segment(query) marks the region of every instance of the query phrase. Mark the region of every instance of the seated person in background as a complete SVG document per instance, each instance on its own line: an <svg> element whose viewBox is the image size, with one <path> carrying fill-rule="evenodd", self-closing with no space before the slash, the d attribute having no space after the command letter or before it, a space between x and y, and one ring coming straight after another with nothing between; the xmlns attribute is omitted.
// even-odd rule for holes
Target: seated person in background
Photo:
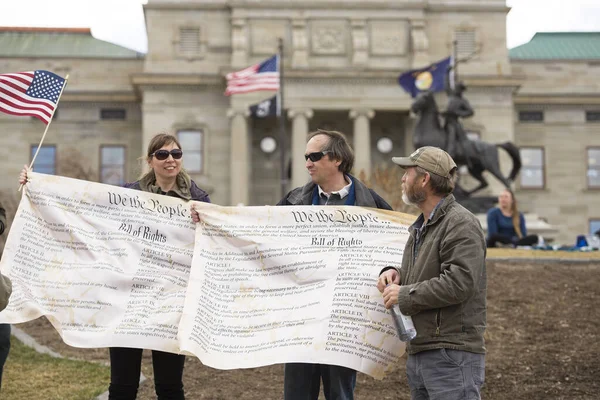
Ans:
<svg viewBox="0 0 600 400"><path fill-rule="evenodd" d="M531 246L538 243L538 235L527 235L524 216L518 210L516 200L512 191L506 188L498 197L498 207L490 209L487 214L487 227L488 231L487 242L487 247L498 247L497 243L513 246Z"/></svg>

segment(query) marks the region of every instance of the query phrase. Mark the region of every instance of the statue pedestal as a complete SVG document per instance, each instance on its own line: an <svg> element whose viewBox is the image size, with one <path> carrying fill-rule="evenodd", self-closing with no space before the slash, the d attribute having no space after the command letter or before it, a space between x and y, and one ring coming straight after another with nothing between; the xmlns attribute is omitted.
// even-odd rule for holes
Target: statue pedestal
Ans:
<svg viewBox="0 0 600 400"><path fill-rule="evenodd" d="M466 193L461 187L457 185L453 193L457 202L474 214L486 213L489 209L494 207L497 202L497 196L474 196L472 197L466 194Z"/></svg>
<svg viewBox="0 0 600 400"><path fill-rule="evenodd" d="M492 208L496 205L497 201L497 196L467 197L458 197L455 195L457 202L467 209L472 213L477 215L481 213L486 214L488 210Z"/></svg>

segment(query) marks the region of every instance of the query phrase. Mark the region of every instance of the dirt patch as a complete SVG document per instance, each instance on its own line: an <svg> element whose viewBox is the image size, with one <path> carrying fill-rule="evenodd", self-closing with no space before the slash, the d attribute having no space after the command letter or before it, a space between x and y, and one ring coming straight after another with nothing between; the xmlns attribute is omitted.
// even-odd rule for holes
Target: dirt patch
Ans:
<svg viewBox="0 0 600 400"><path fill-rule="evenodd" d="M491 260L526 260L555 262L570 261L578 262L595 261L600 261L600 251L565 251L518 249L496 248L491 248L487 250L487 258Z"/></svg>
<svg viewBox="0 0 600 400"><path fill-rule="evenodd" d="M600 394L600 342L597 335L600 330L600 263L541 263L488 261L488 327L486 334L488 354L486 358L486 382L483 393L484 399L501 400L544 400L548 399L575 400L597 399ZM187 398L219 400L266 400L282 398L283 366L279 365L253 369L222 371L205 367L195 358L187 357L184 381ZM403 362L395 372L380 382L359 373L355 399L393 399L401 400L410 399ZM77 349L63 344L53 327L43 318L19 326L43 344L66 356L102 361L108 361L108 351L104 349ZM151 378L141 386L138 400L154 399L153 383ZM152 377L150 353L144 352L143 371L146 376Z"/></svg>

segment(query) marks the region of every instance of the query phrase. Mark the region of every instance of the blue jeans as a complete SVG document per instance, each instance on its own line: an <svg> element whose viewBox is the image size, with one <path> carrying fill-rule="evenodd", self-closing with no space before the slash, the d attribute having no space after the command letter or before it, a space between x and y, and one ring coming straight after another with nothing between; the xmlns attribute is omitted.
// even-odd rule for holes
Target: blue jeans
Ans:
<svg viewBox="0 0 600 400"><path fill-rule="evenodd" d="M142 355L143 349L125 348L118 348L110 347L111 377L111 382L109 388L109 400L132 400L136 399L140 379ZM155 388L158 400L184 400L184 395L182 379L185 360L185 356L153 350L152 357L154 374Z"/></svg>
<svg viewBox="0 0 600 400"><path fill-rule="evenodd" d="M10 348L10 344L11 324L0 324L0 386L1 388L3 369L4 365L9 353Z"/></svg>
<svg viewBox="0 0 600 400"><path fill-rule="evenodd" d="M480 390L485 380L485 354L480 354L450 349L436 349L421 352L408 356L407 365L407 374L412 400L480 400Z"/></svg>
<svg viewBox="0 0 600 400"><path fill-rule="evenodd" d="M301 363L290 363L285 364L284 385L284 400L317 400L319 396L320 386L320 382L322 378L324 395L327 400L353 400L354 396L353 392L356 384L356 371L345 367L333 365Z"/></svg>

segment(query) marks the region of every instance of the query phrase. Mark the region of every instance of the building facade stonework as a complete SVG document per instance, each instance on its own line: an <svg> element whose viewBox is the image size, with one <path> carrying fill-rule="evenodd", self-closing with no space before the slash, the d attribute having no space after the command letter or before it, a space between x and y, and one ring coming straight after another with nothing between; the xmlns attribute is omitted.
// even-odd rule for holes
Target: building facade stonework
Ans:
<svg viewBox="0 0 600 400"><path fill-rule="evenodd" d="M264 60L276 52L279 37L284 43L284 102L288 136L284 169L289 189L307 182L303 156L307 133L318 128L339 130L347 134L356 152L355 174L369 175L376 167L391 166L390 156L411 153L414 118L409 111L412 99L396 84L399 73L449 57L456 39L460 56L472 56L459 67L460 78L469 86L466 96L477 113L465 123L466 129L488 142L513 141L535 158L542 148L542 166L527 165L528 184L537 179L542 168L543 187L515 186L522 210L537 213L560 231L557 241L572 242L576 234L587 233L591 223L600 217L593 206L600 196L587 177L595 165L585 158L600 146L600 138L593 134L598 127L585 118L600 108L599 83L592 78L600 69L592 60L548 60L512 59L506 47L506 8L504 0L360 0L186 0L150 0L144 7L148 38L148 52L144 55L100 43L87 32L0 29L10 46L0 56L0 73L46 68L62 76L69 74L69 82L44 144L50 146L47 157L54 156L53 173L109 183L135 180L143 170L142 156L151 137L162 130L179 133L186 156L184 164L196 182L210 192L213 202L223 205L272 205L280 199L280 145L270 154L261 150L260 141L267 137L278 139L279 128L276 119L252 119L247 107L271 95L269 91L224 97L226 74ZM13 192L20 167L31 160L32 146L36 146L45 127L38 120L0 114L5 172L0 191L8 196ZM34 36L55 35L53 55L22 47ZM98 51L79 54L73 44L85 40ZM520 120L534 111L544 111L544 119L535 123ZM496 195L502 186L490 175L488 195ZM439 94L438 103L443 109L445 94ZM507 155L504 159L507 172L510 168ZM383 138L389 146L377 146Z"/></svg>

